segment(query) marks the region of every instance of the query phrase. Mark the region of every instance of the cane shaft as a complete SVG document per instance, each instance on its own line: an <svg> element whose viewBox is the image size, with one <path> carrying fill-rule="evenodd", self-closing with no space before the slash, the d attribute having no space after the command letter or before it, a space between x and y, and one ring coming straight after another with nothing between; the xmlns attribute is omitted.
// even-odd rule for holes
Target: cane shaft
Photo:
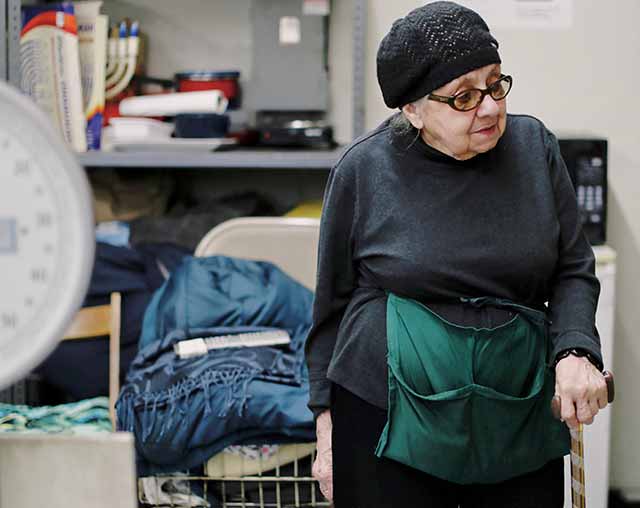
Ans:
<svg viewBox="0 0 640 508"><path fill-rule="evenodd" d="M581 423L577 429L571 430L571 482L572 504L573 508L586 508L585 476L584 469L584 452L583 429Z"/></svg>

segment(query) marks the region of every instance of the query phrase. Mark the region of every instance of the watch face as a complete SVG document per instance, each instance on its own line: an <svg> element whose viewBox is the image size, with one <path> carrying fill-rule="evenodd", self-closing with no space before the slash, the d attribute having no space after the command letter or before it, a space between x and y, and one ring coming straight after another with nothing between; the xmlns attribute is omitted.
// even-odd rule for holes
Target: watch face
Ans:
<svg viewBox="0 0 640 508"><path fill-rule="evenodd" d="M0 389L25 375L55 347L84 297L92 264L94 247L91 201L85 175L47 118L26 98L0 82L0 202L0 366Z"/></svg>

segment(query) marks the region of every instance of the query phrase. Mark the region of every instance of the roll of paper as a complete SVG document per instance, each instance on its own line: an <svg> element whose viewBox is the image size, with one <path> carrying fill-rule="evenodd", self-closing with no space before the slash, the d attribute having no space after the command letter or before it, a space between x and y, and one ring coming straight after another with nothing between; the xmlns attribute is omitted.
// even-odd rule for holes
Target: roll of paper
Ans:
<svg viewBox="0 0 640 508"><path fill-rule="evenodd" d="M141 96L125 98L121 101L119 109L121 115L126 116L173 116L183 113L216 113L221 114L225 112L228 104L227 100L222 92L218 90L211 90L207 91L183 92L176 93Z"/></svg>

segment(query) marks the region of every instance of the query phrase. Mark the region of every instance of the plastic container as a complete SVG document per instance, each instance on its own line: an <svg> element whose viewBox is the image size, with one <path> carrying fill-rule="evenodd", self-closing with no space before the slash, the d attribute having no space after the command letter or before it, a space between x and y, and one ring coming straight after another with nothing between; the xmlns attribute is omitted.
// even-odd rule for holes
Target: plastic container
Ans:
<svg viewBox="0 0 640 508"><path fill-rule="evenodd" d="M175 74L175 78L177 91L181 92L211 90L219 90L223 92L225 96L229 101L229 109L239 109L241 101L239 82L240 71L195 71L193 72L184 72Z"/></svg>
<svg viewBox="0 0 640 508"><path fill-rule="evenodd" d="M108 17L99 13L102 4L102 0L90 1L73 2L77 20L80 67L84 108L86 119L86 128L87 146L88 150L99 150L105 103L105 78L108 29Z"/></svg>
<svg viewBox="0 0 640 508"><path fill-rule="evenodd" d="M86 127L86 120L84 112L79 55L78 28L72 2L62 2L53 4L22 7L22 29L20 37L21 75L21 88L23 92L32 97L41 109L45 111L60 131L66 141L75 151L82 152L87 150Z"/></svg>
<svg viewBox="0 0 640 508"><path fill-rule="evenodd" d="M110 123L112 127L112 137L118 140L158 139L170 139L173 129L173 124L147 118L127 117L110 118Z"/></svg>
<svg viewBox="0 0 640 508"><path fill-rule="evenodd" d="M228 133L230 121L228 115L221 115L213 113L205 114L184 114L176 115L174 121L174 136L178 138L216 138L223 137Z"/></svg>

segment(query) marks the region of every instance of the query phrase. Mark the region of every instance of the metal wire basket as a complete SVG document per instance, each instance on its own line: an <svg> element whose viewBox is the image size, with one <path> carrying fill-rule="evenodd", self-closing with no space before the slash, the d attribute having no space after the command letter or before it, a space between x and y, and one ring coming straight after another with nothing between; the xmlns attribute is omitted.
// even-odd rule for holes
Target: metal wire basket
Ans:
<svg viewBox="0 0 640 508"><path fill-rule="evenodd" d="M159 475L139 479L139 501L142 506L167 507L256 508L330 507L332 505L321 494L317 483L310 473L315 456L315 448L313 444L287 445L288 454L279 449L272 457L266 458L260 453L256 459L238 456L231 467L222 460L212 462L216 457L203 466L201 474L183 474Z"/></svg>

